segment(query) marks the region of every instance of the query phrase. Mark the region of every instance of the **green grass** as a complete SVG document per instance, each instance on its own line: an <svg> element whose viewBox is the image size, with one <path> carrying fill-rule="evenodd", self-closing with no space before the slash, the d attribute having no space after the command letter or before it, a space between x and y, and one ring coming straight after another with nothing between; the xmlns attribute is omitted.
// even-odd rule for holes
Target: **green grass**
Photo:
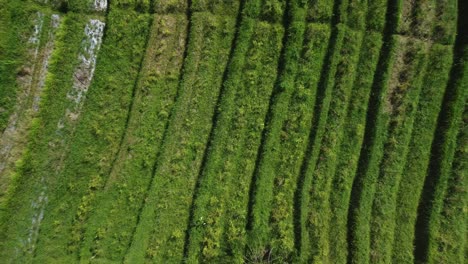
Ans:
<svg viewBox="0 0 468 264"><path fill-rule="evenodd" d="M338 49L336 60L337 60L336 71L333 77L334 81L327 89L331 90L329 94L330 98L328 115L323 128L317 128L324 130L321 134L322 138L320 144L314 145L314 149L319 149L317 159L309 161L317 164L314 166L309 164L309 168L313 168L313 172L306 172L312 177L312 188L310 189L307 225L311 247L313 262L320 262L327 261L331 245L328 236L330 228L329 224L331 217L331 210L329 202L332 183L332 178L328 175L334 175L334 170L338 156L339 146L343 137L343 131L342 127L347 113L348 102L356 75L356 72L363 36L362 32L355 31L347 27L343 27L344 35L342 40L345 45Z"/></svg>
<svg viewBox="0 0 468 264"><path fill-rule="evenodd" d="M12 261L27 262L31 260L33 247L29 244L23 242L16 237L20 237L25 241L28 236L32 218L40 209L31 208L31 201L37 202L37 198L44 189L44 184L41 180L42 176L47 183L54 183L57 179L52 176L48 176L51 170L51 164L56 164L62 152L53 152L49 144L54 144L55 133L57 124L69 102L66 98L66 94L71 84L71 79L77 59L76 59L82 37L85 20L75 15L71 15L64 20L62 28L58 31L56 50L51 59L48 78L46 83L45 94L41 102L42 111L32 124L27 149L18 167L6 204L6 214L15 213L9 217L2 217L1 222L1 230L2 242L0 255L4 258ZM68 140L71 135L66 132L60 136L62 140ZM16 249L21 253L17 255L11 253ZM77 34L64 34L67 32L74 32ZM55 139L56 144L59 139Z"/></svg>
<svg viewBox="0 0 468 264"><path fill-rule="evenodd" d="M461 0L310 0L120 0L108 1L108 10L93 10L94 0L0 0L0 231L0 262L12 263L413 263L463 263L467 257L466 132L467 65L465 3ZM84 30L91 18L107 22L90 88L81 55L88 51ZM48 56L51 14L59 14L62 19L56 35L48 68L42 65ZM43 28L35 45L29 41L38 12L44 14ZM38 92L42 69L48 70L43 93ZM17 116L16 132L4 131ZM31 107L38 94L41 98L39 112ZM82 88L82 102L74 100Z"/></svg>
<svg viewBox="0 0 468 264"><path fill-rule="evenodd" d="M372 33L364 36L363 43L357 68L356 78L353 85L349 101L348 111L343 128L343 134L339 152L336 154L339 158L336 163L336 168L333 177L332 187L333 191L330 195L331 219L329 236L330 244L333 245L330 249L330 261L334 263L345 263L348 255L347 229L348 209L351 197L351 191L355 173L358 165L360 150L362 146L364 138L364 129L366 125L366 114L368 107L368 102L374 78L374 73L376 69L382 43L382 36L377 33Z"/></svg>
<svg viewBox="0 0 468 264"><path fill-rule="evenodd" d="M56 172L54 182L49 183L49 188L55 190L54 194L50 196L47 211L51 217L43 220L39 241L36 260L47 262L53 259L70 260L77 260L79 248L85 227L84 223L94 209L96 191L100 189L105 181L112 160L118 149L123 132L134 85L134 80L138 73L144 49L148 27L148 16L140 16L136 13L116 11L109 13L106 36L106 44L102 46L101 52L106 54L99 57L94 81L90 88L85 107L88 111L84 112L69 144L72 146L62 158L64 170ZM128 23L125 31L117 21L124 21ZM91 111L91 109L101 109L105 111ZM56 245L54 241L61 241Z"/></svg>
<svg viewBox="0 0 468 264"><path fill-rule="evenodd" d="M120 143L115 145L114 156L110 157L98 171L103 175L98 191L90 189L83 197L81 203L87 204L87 197L93 197L96 201L94 206L89 209L96 208L96 212L91 214L89 221L75 224L73 230L78 233L83 232L83 243L75 245L80 249L80 258L86 260L93 258L99 259L122 260L132 239L132 234L138 213L143 202L152 173L154 161L161 145L177 90L183 56L187 23L185 15L153 15L151 30L149 23L150 17L146 16L133 18L135 23L139 23L144 17L147 28L142 28L140 43L135 44L145 45L152 48L147 48L135 82L130 84L132 88L130 111L124 125L125 130ZM115 236L119 237L120 243L111 243ZM147 41L144 37L145 33L149 35ZM116 220L109 222L109 218Z"/></svg>
<svg viewBox="0 0 468 264"><path fill-rule="evenodd" d="M434 241L433 251L430 256L430 262L435 263L464 263L466 256L466 247L467 243L466 238L467 214L466 210L467 206L467 192L468 188L467 175L468 168L467 163L468 154L467 150L468 142L467 131L468 117L467 106L465 101L465 108L463 118L458 137L457 148L450 177L448 181L447 191L444 200L443 208L439 217L439 231L434 236L433 243Z"/></svg>
<svg viewBox="0 0 468 264"><path fill-rule="evenodd" d="M310 224L310 219L312 197L311 194L313 186L313 174L318 157L322 138L325 131L325 125L328 115L331 100L332 90L334 85L337 68L340 58L340 52L343 42L346 27L342 24L338 24L331 32L331 37L328 48L328 56L324 62L324 66L326 70L322 76L318 85L316 99L313 121L311 128L311 134L309 137L308 149L305 156L301 170L301 187L298 191L300 194L297 203L300 198L300 214L295 216L300 218L301 242L299 256L302 261L311 261L318 252L314 251L316 239L313 228Z"/></svg>
<svg viewBox="0 0 468 264"><path fill-rule="evenodd" d="M241 31L238 36L242 36L241 43L236 43L236 48L240 52L235 54L229 67L228 74L219 107L220 114L215 128L206 163L201 174L201 180L195 201L192 229L189 236L189 261L199 258L201 262L217 263L227 261L237 263L242 262L246 240L245 227L247 220L247 206L250 184L265 118L274 84L274 76L276 72L283 34L283 28L278 25L254 20L248 18L242 18ZM273 42L278 45L272 47Z"/></svg>
<svg viewBox="0 0 468 264"><path fill-rule="evenodd" d="M162 152L157 161L156 168L153 176L155 179L150 187L148 196L145 201L136 230L134 241L126 258L126 262L133 263L146 260L156 262L169 261L173 263L180 262L184 255L184 242L185 232L189 219L190 207L197 178L210 132L216 102L219 95L222 81L235 29L235 17L222 17L206 12L194 12L192 18L192 25L189 38L187 56L184 63L184 77L180 85L180 90L168 130L169 138L164 141Z"/></svg>
<svg viewBox="0 0 468 264"><path fill-rule="evenodd" d="M383 156L380 165L375 188L375 194L373 198L372 213L370 221L371 242L370 251L370 263L390 262L394 228L395 201L402 172L404 168L408 151L408 147L414 122L414 117L419 103L420 93L422 87L428 59L427 50L429 45L416 41L409 40L404 44L407 49L404 55L403 61L399 61L399 64L404 64L406 60L411 60L415 64L404 67L402 71L398 72L397 80L392 80L390 87L391 91L384 100L388 100L385 111L390 111L389 130L387 138L384 143Z"/></svg>
<svg viewBox="0 0 468 264"><path fill-rule="evenodd" d="M416 220L417 208L424 181L426 169L429 163L431 143L433 139L445 89L449 76L448 72L450 68L452 60L452 52L450 47L439 45L435 45L430 50L429 57L418 106L415 118L413 130L406 160L398 190L394 192L397 196L393 206L396 210L394 214L395 223L387 223L388 228L394 229L393 254L392 260L399 263L408 262L413 262L414 224Z"/></svg>
<svg viewBox="0 0 468 264"><path fill-rule="evenodd" d="M2 26L0 29L0 115L0 130L2 135L7 126L9 118L13 111L16 103L17 95L17 78L20 71L20 67L25 63L28 56L27 52L28 48L32 44L28 44L28 38L33 32L35 14L38 9L28 6L24 3L19 1L12 1L2 0L0 3L0 22Z"/></svg>
<svg viewBox="0 0 468 264"><path fill-rule="evenodd" d="M420 229L416 231L425 232L419 237L425 237L427 245L423 245L416 249L417 261L425 261L429 263L435 263L441 259L440 249L444 250L444 245L443 241L447 241L453 243L448 236L444 235L445 230L441 229L441 222L445 217L444 206L445 196L450 195L448 186L452 173L452 167L454 162L457 145L457 136L461 127L464 127L463 121L463 112L465 112L467 92L467 65L466 61L467 55L466 41L461 48L460 67L458 70L458 75L449 89L447 93L443 108L445 110L439 122L439 128L437 142L441 142L433 150L436 154L431 162L433 164L428 171L423 193L424 203L421 203L418 213L426 219L418 219ZM425 249L427 246L427 252L421 251ZM421 243L420 239L415 241Z"/></svg>

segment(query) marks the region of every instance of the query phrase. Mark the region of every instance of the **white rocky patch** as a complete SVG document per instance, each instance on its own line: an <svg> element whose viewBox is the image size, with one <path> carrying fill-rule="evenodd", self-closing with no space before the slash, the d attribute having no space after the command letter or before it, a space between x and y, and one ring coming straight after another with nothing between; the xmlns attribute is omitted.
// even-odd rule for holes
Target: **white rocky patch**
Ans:
<svg viewBox="0 0 468 264"><path fill-rule="evenodd" d="M107 8L107 0L94 0L94 9L97 11L105 11Z"/></svg>
<svg viewBox="0 0 468 264"><path fill-rule="evenodd" d="M97 53L100 48L104 31L105 23L97 19L92 19L86 24L85 31L86 37L82 43L82 50L78 57L80 63L75 70L73 76L73 85L71 89L67 94L67 97L71 103L70 107L66 111L65 120L74 121L79 115L83 102L83 100L88 90L94 75L95 65L96 65Z"/></svg>
<svg viewBox="0 0 468 264"><path fill-rule="evenodd" d="M55 42L55 36L58 28L60 24L60 16L57 14L53 14L51 18L50 31L49 29L48 37L43 56L43 59L38 78L37 83L37 87L34 95L32 108L35 113L39 110L40 96L45 85L46 76L48 72L49 61L53 51Z"/></svg>

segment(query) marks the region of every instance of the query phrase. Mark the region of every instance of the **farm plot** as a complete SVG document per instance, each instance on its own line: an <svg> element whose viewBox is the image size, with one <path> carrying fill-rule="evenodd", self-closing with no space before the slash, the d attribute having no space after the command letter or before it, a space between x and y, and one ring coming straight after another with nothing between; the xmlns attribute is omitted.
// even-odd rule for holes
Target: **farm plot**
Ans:
<svg viewBox="0 0 468 264"><path fill-rule="evenodd" d="M154 162L160 149L177 92L186 41L187 20L185 14L155 14L141 71L135 85L133 98L127 123L125 125L126 131L115 160L110 160L110 174L99 183L101 189L94 194L91 189L82 199L82 203L86 203L86 197L95 196L97 212L91 215L89 221L84 221L78 225L85 231L84 243L80 247L80 259L86 259L93 258L122 259L131 240L131 235L137 220L137 216L149 185L153 170ZM106 235L119 233L122 243L118 245L108 242L115 237ZM116 220L109 222L109 218Z"/></svg>
<svg viewBox="0 0 468 264"><path fill-rule="evenodd" d="M414 225L416 219L417 208L423 185L427 167L429 162L431 145L436 127L438 115L441 109L442 100L446 85L448 80L452 54L451 47L447 47L440 45L435 45L430 49L426 75L424 79L413 127L413 130L404 168L401 172L402 174L399 186L391 195L398 195L394 205L396 212L391 212L396 216L395 223L388 223L388 228L395 229L394 240L393 257L394 261L413 261L413 255ZM392 243L389 237L388 243Z"/></svg>
<svg viewBox="0 0 468 264"><path fill-rule="evenodd" d="M315 101L315 94L320 76L320 72L322 67L330 34L329 24L307 23L306 11L313 7L294 3L290 8L288 16L291 21L287 28L287 34L282 58L283 64L280 69L271 100L262 139L262 144L259 151L250 192L249 220L248 225L249 239L246 253L250 258L258 259L270 254L274 259L290 260L295 256L297 246L294 227L294 196L300 168L300 163L304 154L313 112ZM279 157L284 154L284 158Z"/></svg>
<svg viewBox="0 0 468 264"><path fill-rule="evenodd" d="M462 0L313 0L247 0L237 1L203 0L0 0L0 259L8 263L434 263L466 263L466 167L467 27L467 4Z"/></svg>
<svg viewBox="0 0 468 264"><path fill-rule="evenodd" d="M220 92L224 74L231 49L236 27L236 16L221 17L214 8L213 12L193 12L191 16L187 55L184 61L183 77L180 83L179 92L167 132L168 137L164 141L161 152L155 163L152 181L142 208L130 248L126 256L125 261L130 263L147 261L158 262L165 260L174 263L181 261L184 256L184 239L189 219L191 203L199 169L202 163L205 149L208 141L215 108Z"/></svg>
<svg viewBox="0 0 468 264"><path fill-rule="evenodd" d="M63 170L60 174L60 182L56 182L53 187L56 195L51 197L46 213L46 217L42 223L39 247L36 259L45 262L55 259L63 259L63 261L71 261L79 259L79 248L84 235L85 223L94 207L96 194L107 177L111 166L111 162L117 153L124 130L135 84L142 60L149 27L149 16L126 11L114 10L107 17L108 26L105 39L95 74L95 78L89 92L82 116L71 143L71 147L63 161ZM122 27L118 21L126 21L126 27ZM95 111L99 108L106 110ZM61 240L59 244L54 243Z"/></svg>
<svg viewBox="0 0 468 264"><path fill-rule="evenodd" d="M283 27L275 23L270 23L260 20L265 14L261 12L258 15L259 20L253 20L254 14L242 17L240 29L233 58L230 63L220 102L219 111L207 155L206 162L202 168L194 204L193 212L188 241L187 252L189 261L198 261L214 263L226 261L238 263L244 260L244 250L247 239L245 229L247 222L249 188L269 102L274 84L277 68L283 34ZM273 21L279 20L282 12L276 10L276 16L268 18ZM280 7L285 3L277 2ZM272 48L273 43L277 44Z"/></svg>
<svg viewBox="0 0 468 264"><path fill-rule="evenodd" d="M9 245L3 247L5 259L16 258L26 260L32 256L37 238L38 226L43 217L44 206L47 202L47 184L51 180L47 173L49 164L60 162L61 151L53 154L47 151L56 144L63 142L71 135L67 133L56 133L59 129L56 124L64 115L65 110L72 102L66 98L69 87L74 85L72 81L63 76L72 76L75 69L73 64L58 68L59 57L52 57L50 73L55 74L60 73L59 77L55 78L50 77L43 103L44 107L38 118L33 121L31 136L33 140L24 155L23 160L19 162L18 175L14 175L14 182L10 188L6 203L6 210L16 210L15 215L7 219L2 219L2 234L6 238L1 240ZM63 34L63 30L59 32L57 52L63 60L77 61L77 57L84 32L85 20L75 17L73 21L65 19L63 29L72 32L77 32L72 36ZM49 91L55 94L60 100L51 100ZM8 253L9 250L19 250L21 254L16 255ZM45 152L51 155L34 155L34 153ZM7 224L16 221L16 225ZM34 165L34 171L29 169ZM45 132L49 132L44 134L38 132Z"/></svg>
<svg viewBox="0 0 468 264"><path fill-rule="evenodd" d="M8 121L7 126L0 137L0 204L3 204L4 193L7 191L11 181L11 173L14 168L14 163L21 155L25 147L26 137L27 131L32 118L38 111L42 91L44 87L49 61L53 51L55 42L55 36L60 23L60 17L57 13L50 16L39 11L33 16L35 24L27 41L29 46L27 53L27 62L20 68L24 75L17 77L18 87L18 93L15 108Z"/></svg>

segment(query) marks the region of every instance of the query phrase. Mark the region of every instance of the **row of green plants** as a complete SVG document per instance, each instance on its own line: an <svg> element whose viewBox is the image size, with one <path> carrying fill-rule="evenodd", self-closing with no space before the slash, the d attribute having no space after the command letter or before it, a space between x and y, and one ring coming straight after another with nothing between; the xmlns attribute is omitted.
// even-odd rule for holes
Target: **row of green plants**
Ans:
<svg viewBox="0 0 468 264"><path fill-rule="evenodd" d="M17 77L22 75L20 68L26 61L28 48L28 45L22 45L22 43L28 43L28 36L31 36L33 31L35 14L38 10L30 7L23 2L19 1L12 1L2 0L0 3L0 22L3 26L0 30L0 85L3 89L0 89L0 134L2 134L6 128L10 117L14 109L16 102L18 90Z"/></svg>
<svg viewBox="0 0 468 264"><path fill-rule="evenodd" d="M242 65L230 66L230 74L225 84L225 92L221 98L220 109L220 114L208 154L206 165L203 169L201 176L201 181L195 202L194 220L202 220L206 225L194 228L190 233L190 246L197 250L201 251L201 260L215 263L229 260L238 263L243 261L246 238L245 227L247 223L249 190L258 150L261 142L261 134L264 127L264 122L274 84L277 68L283 34L283 27L277 24L271 24L261 21L254 21L244 18L243 23L252 23L250 38L244 38L240 41L248 41L244 54L245 58L234 57L234 60L239 60ZM236 45L242 49L245 46Z"/></svg>
<svg viewBox="0 0 468 264"><path fill-rule="evenodd" d="M392 260L399 263L404 262L413 262L413 245L415 232L414 231L417 213L417 209L426 174L426 170L429 164L431 149L431 145L434 135L445 89L448 80L450 67L452 62L452 47L435 44L430 50L418 106L416 112L413 129L403 170L401 172L399 187L394 187L394 195L398 195L391 201L393 209L389 209L391 213L386 225L390 228L394 230L394 238L387 237L388 248L393 245Z"/></svg>
<svg viewBox="0 0 468 264"><path fill-rule="evenodd" d="M414 236L414 227L417 211L415 207L420 198L422 184L427 166L427 159L429 154L435 128L435 121L440 110L440 104L448 78L448 72L451 62L453 46L445 46L429 43L426 48L427 64L416 72L422 72L416 85L405 88L409 97L407 106L401 105L403 109L395 121L390 121L390 131L384 147L384 155L380 167L373 204L373 210L371 224L371 238L370 261L392 262L392 260L407 261L407 257L412 255ZM413 10L412 18L416 24L410 25L409 34L423 39L433 39L437 41L434 37L439 37L436 31L446 11L450 12L451 20L442 22L448 24L456 22L456 12L447 7L451 4L443 3L445 8L441 8L431 11L436 6L435 3L416 2ZM396 236L402 234L405 241L394 241ZM405 168L411 168L416 174L408 175ZM407 197L399 198L399 193L412 193ZM419 163L420 167L415 167L411 162ZM417 147L424 148L423 152L413 152L422 150ZM407 78L406 74L398 78ZM394 243L398 249L393 250ZM393 100L398 103L399 97ZM400 220L407 224L399 224ZM421 141L423 137L427 141ZM408 220L414 220L410 224ZM398 221L397 215L401 216ZM455 36L444 36L450 38ZM430 15L432 11L435 15Z"/></svg>
<svg viewBox="0 0 468 264"><path fill-rule="evenodd" d="M376 70L382 46L382 35L379 33L369 33L364 36L361 48L359 60L356 74L349 100L347 114L342 129L343 133L339 149L336 155L338 157L333 174L329 174L332 178L332 191L330 195L331 218L329 224L331 227L328 234L331 246L329 256L330 261L334 263L346 263L348 256L348 211L351 199L351 192L355 174L357 169L362 145L363 145L366 122L366 114L368 110L368 104L374 80L374 74Z"/></svg>
<svg viewBox="0 0 468 264"><path fill-rule="evenodd" d="M85 228L85 223L91 212L95 210L96 192L102 187L106 180L113 160L118 151L126 123L129 108L131 104L135 83L143 56L149 25L149 16L130 11L122 11L115 9L109 13L107 20L105 41L100 51L92 85L89 89L83 112L78 122L76 130L68 143L69 147L62 161L63 165L55 176L55 182L48 185L54 192L49 198L49 202L41 228L36 259L40 262L48 262L52 259L60 259L67 262L76 261L79 257L79 248ZM48 164L49 170L53 169L54 164Z"/></svg>
<svg viewBox="0 0 468 264"><path fill-rule="evenodd" d="M301 140L293 137L286 136L286 131L280 131L282 123L286 114L292 118L302 112L294 112L288 113L287 106L289 94L280 92L286 90L280 82L279 95L273 98L270 114L270 122L267 127L263 151L256 174L256 181L253 194L253 202L251 232L252 241L247 253L257 255L261 253L285 260L290 259L294 252L294 246L303 248L305 253L311 249L304 245L299 246L299 242L294 240L307 240L307 235L295 236L293 225L293 206L295 186L299 172L299 167L297 162L304 153L299 154L294 158L278 158L279 153L298 151L288 144L288 148L283 149L280 142L287 140L301 142ZM362 30L366 26L360 21L353 21L356 19L365 20L361 13L366 11L366 3L350 2L345 1L335 8L340 11L340 16L335 19L339 21L347 21L350 26ZM354 69L350 69L350 76L346 76L345 67L356 67L353 63L349 66L346 61L342 61L340 74L336 79L341 80L340 76L345 75L343 82L349 84L353 80ZM328 10L319 3L313 3L306 12L316 17L316 12ZM357 48L354 52L355 56L359 55L360 38L348 37L347 42L353 43L357 41ZM316 20L322 22L331 18L330 14L324 13L323 17ZM355 46L350 46L343 49L342 55L347 55ZM308 131L298 137L299 138L306 136L302 140L302 146L307 140ZM373 20L376 16L375 11L382 11L375 8L369 15ZM285 164L290 165L296 163L297 173ZM322 40L321 44L326 44L327 38L320 34ZM337 26L342 28L342 32L347 32L344 25ZM285 192L289 194L290 200L284 198ZM361 32L348 30L360 36ZM294 78L294 75L284 75L288 78ZM383 3L373 3L375 7ZM275 162L281 162L277 168ZM319 149L315 144L312 149ZM328 3L331 9L334 4ZM312 115L311 107L308 114ZM291 220L284 224L285 219ZM315 238L313 243L319 243ZM323 108L321 113L328 110ZM313 202L312 205L322 204ZM319 68L314 72L320 72ZM282 168L285 172L277 169ZM272 238L270 232L276 239ZM379 16L384 17L383 13ZM267 206L272 206L272 209Z"/></svg>
<svg viewBox="0 0 468 264"><path fill-rule="evenodd" d="M459 178L457 164L459 160L467 157L456 157L458 145L457 137L461 129L466 128L464 112L466 112L467 84L467 53L466 36L458 35L462 39L455 49L456 53L455 68L447 90L438 125L439 125L432 154L431 165L428 171L422 197L424 202L419 205L417 234L420 240L416 240L416 257L418 261L424 261L428 263L436 263L451 257L448 251L450 244L467 245L461 240L451 240L458 237L452 233L464 225L463 221L457 223L452 227L456 230L444 230L446 223L445 221L451 217L446 210L457 210L453 208L450 209L444 206L451 203L450 198L452 195L456 197L458 193L452 192L458 186L450 186L449 184L453 183L452 179ZM466 196L461 199L456 208L461 208L466 201ZM459 33L466 32L465 28L459 26ZM466 210L463 209L457 213L461 214ZM466 190L461 189L462 195ZM466 147L462 143L461 148ZM456 256L452 260L457 261ZM467 23L461 23L462 26ZM462 137L464 132L459 136ZM460 188L464 188L461 184Z"/></svg>
<svg viewBox="0 0 468 264"><path fill-rule="evenodd" d="M25 8L24 17L18 17L14 19L24 19L23 25L23 29L9 25L13 31L9 31L6 26L3 33L12 35L4 35L2 39L5 46L1 48L5 51L0 58L0 62L3 65L1 71L2 92L9 93L9 96L4 95L0 110L5 116L5 124L1 127L0 140L0 206L4 206L4 202L12 179L12 172L15 166L14 161L21 155L20 151L25 145L20 143L25 133L25 129L30 121L30 115L32 103L39 77L38 76L43 64L42 58L45 44L48 40L48 34L52 30L50 26L51 19L49 14L35 8ZM3 23L8 24L9 14L5 14ZM10 46L8 42L15 38L14 47ZM7 101L14 103L14 107L10 108L10 104ZM15 53L14 58L7 58Z"/></svg>
<svg viewBox="0 0 468 264"><path fill-rule="evenodd" d="M283 35L283 27L277 23L273 24L261 20L274 21L282 20L284 3L277 1L266 1L262 4L264 12L251 13L251 7L261 1L248 1L244 10L235 44L235 48L228 70L215 121L215 125L208 150L205 163L202 169L194 202L190 226L187 249L187 257L189 262L201 261L210 263L229 262L240 263L244 262L244 249L246 242L245 226L247 222L248 198L251 178L264 124L264 120L275 80ZM270 12L270 17L266 18L265 12Z"/></svg>
<svg viewBox="0 0 468 264"><path fill-rule="evenodd" d="M315 166L309 164L308 171L306 171L306 176L311 178L312 184L309 190L309 201L307 201L308 213L306 221L307 231L309 235L310 245L309 251L313 262L326 261L329 255L331 248L335 245L330 245L328 236L330 229L329 223L331 218L330 195L332 191L332 182L335 168L339 153L339 148L343 135L343 131L342 127L347 113L348 102L356 75L363 36L363 32L353 30L349 28L339 25L338 29L343 31L342 41L345 43L342 47L337 47L336 58L336 70L331 73L333 80L326 89L330 91L329 95L330 99L327 116L320 116L326 120L323 124L323 133L318 126L316 135L322 138L320 142L313 146L316 157L312 155L309 162L316 162Z"/></svg>
<svg viewBox="0 0 468 264"><path fill-rule="evenodd" d="M383 142L383 148L382 159L375 176L375 183L371 214L369 221L370 229L370 262L390 262L394 229L394 223L396 207L395 203L399 185L409 148L408 147L414 125L415 114L417 110L428 60L428 51L429 45L416 40L402 38L400 49L405 53L397 55L396 62L389 85L389 89L384 98L384 111L388 116L388 130L386 138Z"/></svg>
<svg viewBox="0 0 468 264"><path fill-rule="evenodd" d="M76 15L71 15L63 19L63 24L57 34L57 41L55 51L51 58L45 90L41 102L41 111L31 124L28 146L23 156L17 163L16 173L13 177L14 182L11 184L4 213L1 220L1 234L2 238L1 253L2 259L20 262L30 262L34 250L28 241L33 219L37 218L36 214L42 208L34 208L33 203L41 203L36 198L41 196L41 192L52 193L42 188L47 184L58 181L53 179L54 171L49 165L58 161L63 151L53 152L52 147L60 141L68 141L71 136L68 132L60 135L55 134L57 127L57 123L62 116L69 102L66 98L66 94L72 84L72 79L74 67L77 63L77 55L79 51L86 19ZM15 254L16 249L20 254Z"/></svg>
<svg viewBox="0 0 468 264"><path fill-rule="evenodd" d="M447 0L437 1L433 0L429 1L410 1L396 0L395 3L397 7L398 11L395 15L399 18L395 33L433 41L442 44L453 44L455 40L457 17L457 0Z"/></svg>
<svg viewBox="0 0 468 264"><path fill-rule="evenodd" d="M161 153L156 161L152 183L140 214L132 244L125 259L129 263L148 261L159 263L180 263L184 257L184 251L186 232L190 216L190 210L200 167L201 167L213 122L213 117L220 92L225 71L231 50L236 28L236 16L224 16L207 12L193 12L191 18L188 42L187 55L184 61L183 76L180 83L179 92L170 121L167 133L168 137L163 142Z"/></svg>
<svg viewBox="0 0 468 264"><path fill-rule="evenodd" d="M289 6L287 17L287 33L282 55L280 69L271 100L263 134L263 141L259 151L259 159L256 165L251 191L248 226L249 238L246 254L250 259L258 259L270 254L274 259L286 261L291 259L295 253L294 217L293 206L294 196L301 159L305 151L304 144L307 140L317 84L322 66L330 33L329 26L311 23L307 23L307 13L310 8L309 4L294 0Z"/></svg>
<svg viewBox="0 0 468 264"><path fill-rule="evenodd" d="M179 80L184 56L186 32L188 23L185 14L155 14L148 18L153 21L150 28L143 60L134 83L132 100L126 122L124 125L125 131L120 143L118 153L108 160L111 167L100 171L107 177L96 194L95 211L90 214L89 218L74 227L86 227L82 238L83 242L77 245L81 259L99 258L117 261L121 261L124 257L132 240L133 231L152 177L154 162L159 153L177 93ZM86 203L85 195L81 202ZM87 195L92 194L92 189Z"/></svg>
<svg viewBox="0 0 468 264"><path fill-rule="evenodd" d="M367 140L371 142L362 151L356 182L353 186L353 196L351 204L351 218L349 223L351 255L350 260L359 263L366 261L390 260L392 254L391 250L394 230L392 222L394 217L387 218L388 215L394 215L395 209L395 196L398 191L401 174L405 164L407 155L399 156L408 150L408 143L411 136L413 117L405 111L401 114L397 114L393 119L385 112L386 108L395 111L402 107L402 96L390 90L393 94L390 98L390 103L378 106L385 97L376 98L375 105L381 110L369 118L376 120L371 126L367 133ZM396 26L395 32L403 34L402 38L417 42L411 38L415 37L423 39L431 37L435 16L428 15L423 17L417 17L421 10L430 10L433 6L425 2L412 2L404 3L397 1L396 12L389 14L389 32L394 32L392 28ZM402 80L409 79L408 71L393 78ZM396 58L398 65L407 63L397 54ZM409 105L408 109L414 113L414 109L418 105ZM419 93L414 88L409 90L417 97ZM373 203L374 211L371 216L371 207ZM380 90L385 94L386 87ZM406 123L404 117L410 117ZM416 102L410 98L408 102ZM372 221L372 225L369 225L368 221ZM389 50L395 50L391 46ZM378 194L374 199L374 193Z"/></svg>
<svg viewBox="0 0 468 264"><path fill-rule="evenodd" d="M443 208L439 216L439 224L437 233L434 236L431 255L430 253L429 263L463 263L466 258L466 247L467 243L465 234L467 226L467 214L466 210L467 204L467 192L468 188L467 175L468 168L467 163L468 153L467 149L468 143L468 126L468 114L466 102L465 103L465 108L457 142L457 149L455 155L444 201ZM466 76L463 86L467 88Z"/></svg>
<svg viewBox="0 0 468 264"><path fill-rule="evenodd" d="M358 176L359 191L352 217L352 225L353 238L351 242L353 246L352 256L355 263L366 263L370 261L381 261L385 254L377 251L385 250L389 243L376 247L374 243L380 243L375 237L384 236L389 227L379 225L380 222L385 222L388 211L384 206L389 194L386 188L392 188L392 178L386 174L399 174L406 155L409 137L412 129L414 110L417 105L421 83L427 59L427 44L420 41L402 36L395 36L393 66L388 68L390 70L385 89L380 98L377 120L375 125L377 132L371 150L373 150L365 155L371 155L370 159Z"/></svg>
<svg viewBox="0 0 468 264"><path fill-rule="evenodd" d="M342 32L338 31L338 37L342 38L343 45L335 47L336 72L331 74L329 78L333 78L326 89L331 91L325 94L323 112L319 118L315 136L310 157L305 175L306 179L310 177L312 183L311 188L305 190L309 211L306 220L310 246L308 252L312 253L309 257L313 261L337 261L337 250L344 250L335 248L336 237L330 237L334 233L341 232L346 236L346 226L338 231L335 227L331 228L330 222L336 212L332 212L336 207L332 206L331 202L334 198L334 178L343 138L345 133L344 126L347 115L351 93L357 80L360 67L360 56L362 49L364 37L363 30L367 29L374 31L379 29L380 22L385 16L386 5L381 1L362 2L358 1L341 2L347 4L340 13L338 20L343 22L348 26L341 28ZM380 47L378 46L370 50L365 50L363 55L366 56L366 64L375 65L377 58L374 54L374 60L368 61L368 51L376 53ZM345 251L340 253L346 255L346 241L341 241ZM366 107L367 102L359 102ZM376 33L373 37L380 36ZM330 254L332 250L336 254ZM350 124L351 128L355 124Z"/></svg>

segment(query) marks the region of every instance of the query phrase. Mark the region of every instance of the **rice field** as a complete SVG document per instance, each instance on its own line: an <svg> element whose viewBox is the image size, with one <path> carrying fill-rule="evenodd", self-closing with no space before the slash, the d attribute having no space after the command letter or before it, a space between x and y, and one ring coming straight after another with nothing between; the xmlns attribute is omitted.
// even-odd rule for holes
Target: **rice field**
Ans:
<svg viewBox="0 0 468 264"><path fill-rule="evenodd" d="M0 0L0 263L428 263L465 263L468 258L467 96L468 92L468 2L461 0L229 0Z"/></svg>

